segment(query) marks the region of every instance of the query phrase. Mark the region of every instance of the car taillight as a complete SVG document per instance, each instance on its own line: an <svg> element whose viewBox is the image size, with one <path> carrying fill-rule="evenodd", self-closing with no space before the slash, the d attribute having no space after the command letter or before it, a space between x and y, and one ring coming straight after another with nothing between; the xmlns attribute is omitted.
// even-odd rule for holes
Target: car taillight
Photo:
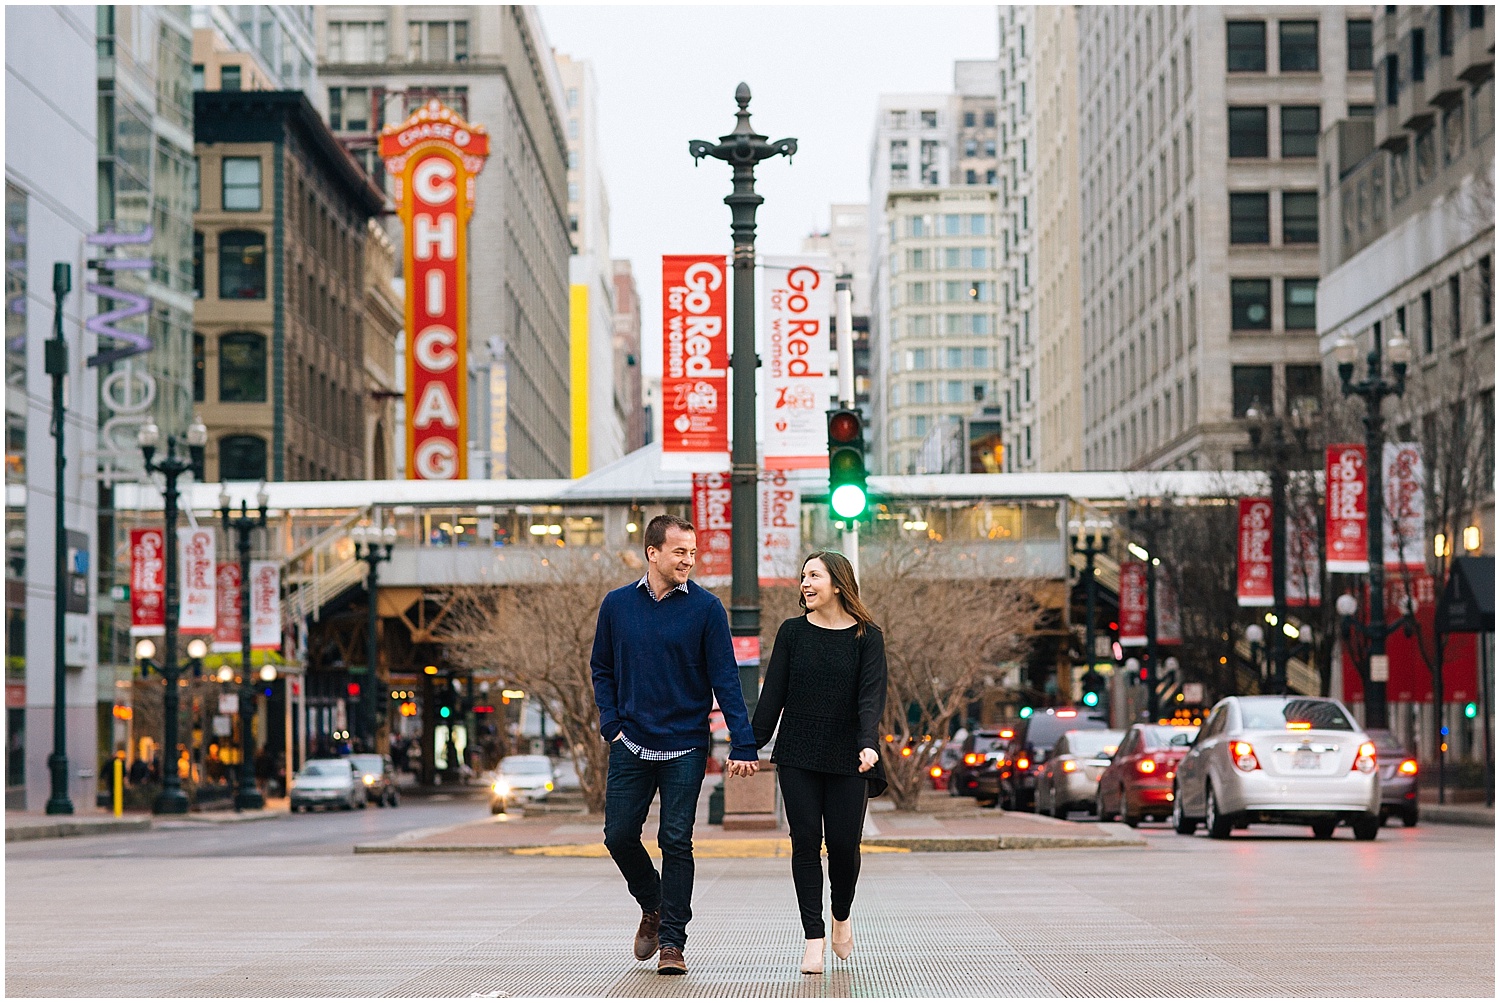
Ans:
<svg viewBox="0 0 1500 1003"><path fill-rule="evenodd" d="M1418 764L1416 760L1412 759L1407 759L1400 763L1398 767L1398 772L1403 775L1414 776L1418 773Z"/></svg>
<svg viewBox="0 0 1500 1003"><path fill-rule="evenodd" d="M1373 743L1367 742L1361 744L1354 762L1352 768L1367 774L1374 772L1376 768L1376 749Z"/></svg>
<svg viewBox="0 0 1500 1003"><path fill-rule="evenodd" d="M1021 756L1016 761L1016 768L1020 770L1027 770L1030 766L1030 762L1027 757Z"/></svg>
<svg viewBox="0 0 1500 1003"><path fill-rule="evenodd" d="M1140 774L1151 774L1156 771L1158 764L1152 759L1142 759L1137 762L1136 768Z"/></svg>
<svg viewBox="0 0 1500 1003"><path fill-rule="evenodd" d="M972 766L978 765L982 762L984 757L978 754L971 753L964 756L964 761L965 765Z"/></svg>
<svg viewBox="0 0 1500 1003"><path fill-rule="evenodd" d="M1072 773L1077 771L1078 765L1076 761L1070 760L1065 760L1062 764L1062 771L1066 773Z"/></svg>
<svg viewBox="0 0 1500 1003"><path fill-rule="evenodd" d="M934 778L940 778L943 774L943 769L939 766L933 766L928 773Z"/></svg>
<svg viewBox="0 0 1500 1003"><path fill-rule="evenodd" d="M1231 758L1236 768L1244 772L1251 772L1261 767L1250 743L1242 741L1235 741L1230 744Z"/></svg>

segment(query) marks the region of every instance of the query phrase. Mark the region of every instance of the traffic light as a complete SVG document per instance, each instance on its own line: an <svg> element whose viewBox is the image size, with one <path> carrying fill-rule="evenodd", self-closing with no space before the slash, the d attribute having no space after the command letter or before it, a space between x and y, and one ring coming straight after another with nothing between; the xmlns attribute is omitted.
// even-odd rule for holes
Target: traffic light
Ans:
<svg viewBox="0 0 1500 1003"><path fill-rule="evenodd" d="M833 515L839 519L849 521L861 518L868 511L868 499L863 418L857 410L840 408L827 411L830 505Z"/></svg>
<svg viewBox="0 0 1500 1003"><path fill-rule="evenodd" d="M1081 700L1084 705L1090 708L1094 708L1100 705L1105 684L1104 677L1091 667L1082 676L1080 682L1082 693Z"/></svg>
<svg viewBox="0 0 1500 1003"><path fill-rule="evenodd" d="M1019 717L1023 719L1028 719L1033 715L1034 709L1029 706L1022 706L1019 711Z"/></svg>
<svg viewBox="0 0 1500 1003"><path fill-rule="evenodd" d="M1477 717L1478 710L1477 703L1473 702L1470 702L1465 705L1464 712L1466 718L1471 720Z"/></svg>

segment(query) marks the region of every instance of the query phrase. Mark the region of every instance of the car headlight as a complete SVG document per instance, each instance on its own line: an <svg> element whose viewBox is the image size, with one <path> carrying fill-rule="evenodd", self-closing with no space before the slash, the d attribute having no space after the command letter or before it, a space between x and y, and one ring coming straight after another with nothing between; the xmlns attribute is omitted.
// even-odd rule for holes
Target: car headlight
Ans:
<svg viewBox="0 0 1500 1003"><path fill-rule="evenodd" d="M508 794L510 790L509 786L504 781L496 781L492 786L493 793L504 795Z"/></svg>
<svg viewBox="0 0 1500 1003"><path fill-rule="evenodd" d="M551 782L547 782L544 789L550 792L554 789L554 784Z"/></svg>
<svg viewBox="0 0 1500 1003"><path fill-rule="evenodd" d="M369 786L375 783L376 779L373 775L368 775L368 774L363 777L363 781L365 785Z"/></svg>

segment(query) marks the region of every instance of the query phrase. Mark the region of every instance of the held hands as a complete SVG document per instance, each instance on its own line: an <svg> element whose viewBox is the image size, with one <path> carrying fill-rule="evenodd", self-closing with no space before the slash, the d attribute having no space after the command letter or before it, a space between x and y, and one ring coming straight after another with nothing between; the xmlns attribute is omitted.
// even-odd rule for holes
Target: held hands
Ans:
<svg viewBox="0 0 1500 1003"><path fill-rule="evenodd" d="M728 759L725 764L725 772L731 777L748 777L754 775L759 769L759 759L749 761Z"/></svg>
<svg viewBox="0 0 1500 1003"><path fill-rule="evenodd" d="M862 774L874 768L878 761L878 754L876 750L871 748L865 748L860 751L859 755L860 763L859 770Z"/></svg>

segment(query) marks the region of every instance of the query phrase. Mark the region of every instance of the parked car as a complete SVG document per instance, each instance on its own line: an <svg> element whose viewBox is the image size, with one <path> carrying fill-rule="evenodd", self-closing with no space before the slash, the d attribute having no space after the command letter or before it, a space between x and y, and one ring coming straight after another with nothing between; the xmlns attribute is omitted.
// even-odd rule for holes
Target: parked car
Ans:
<svg viewBox="0 0 1500 1003"><path fill-rule="evenodd" d="M1340 821L1349 824L1357 840L1375 840L1380 828L1380 788L1376 747L1340 702L1330 698L1294 696L1242 696L1226 698L1217 703L1176 772L1172 818L1177 832L1190 835L1201 821L1212 839L1226 839L1235 828L1259 822L1309 825L1317 839L1331 838Z"/></svg>
<svg viewBox="0 0 1500 1003"><path fill-rule="evenodd" d="M554 777L555 791L576 791L580 789L580 783L575 765L570 757L564 757L554 762Z"/></svg>
<svg viewBox="0 0 1500 1003"><path fill-rule="evenodd" d="M1065 733L1058 739L1036 779L1036 810L1064 820L1072 810L1093 809L1099 779L1110 763L1110 759L1124 736L1124 731L1074 730Z"/></svg>
<svg viewBox="0 0 1500 1003"><path fill-rule="evenodd" d="M1383 825L1390 817L1400 817L1405 827L1415 827L1419 820L1418 796L1419 792L1419 766L1414 754L1390 731L1382 729L1367 729L1366 734L1375 745L1380 777L1380 816Z"/></svg>
<svg viewBox="0 0 1500 1003"><path fill-rule="evenodd" d="M982 806L992 806L995 802L991 796L982 795L979 790L979 775L999 754L1015 731L1010 727L995 729L977 729L963 739L961 754L954 764L948 779L948 791L951 796L976 796Z"/></svg>
<svg viewBox="0 0 1500 1003"><path fill-rule="evenodd" d="M492 814L506 812L513 806L538 801L544 801L557 784L551 760L546 755L517 755L504 757L497 768L491 786L490 806Z"/></svg>
<svg viewBox="0 0 1500 1003"><path fill-rule="evenodd" d="M360 777L366 791L367 799L382 807L386 806L395 807L399 805L399 791L393 766L389 756L377 754L355 754L347 757Z"/></svg>
<svg viewBox="0 0 1500 1003"><path fill-rule="evenodd" d="M937 760L929 770L929 774L933 790L947 790L954 766L962 759L962 742L950 741L943 744Z"/></svg>
<svg viewBox="0 0 1500 1003"><path fill-rule="evenodd" d="M354 807L365 808L368 803L365 786L349 760L341 758L310 759L294 777L289 798L291 811L309 811L316 806L337 807L351 811Z"/></svg>
<svg viewBox="0 0 1500 1003"><path fill-rule="evenodd" d="M1108 722L1077 708L1061 707L1039 710L1017 724L994 770L983 775L980 779L978 798L998 801L1005 810L1033 810L1035 805L1035 787L1037 776L1059 738L1069 730L1090 731L1108 730Z"/></svg>
<svg viewBox="0 0 1500 1003"><path fill-rule="evenodd" d="M1100 820L1107 821L1117 817L1127 825L1134 827L1144 819L1165 820L1171 816L1174 782L1178 766L1198 732L1197 727L1142 724L1135 724L1128 730L1098 782L1094 808Z"/></svg>

